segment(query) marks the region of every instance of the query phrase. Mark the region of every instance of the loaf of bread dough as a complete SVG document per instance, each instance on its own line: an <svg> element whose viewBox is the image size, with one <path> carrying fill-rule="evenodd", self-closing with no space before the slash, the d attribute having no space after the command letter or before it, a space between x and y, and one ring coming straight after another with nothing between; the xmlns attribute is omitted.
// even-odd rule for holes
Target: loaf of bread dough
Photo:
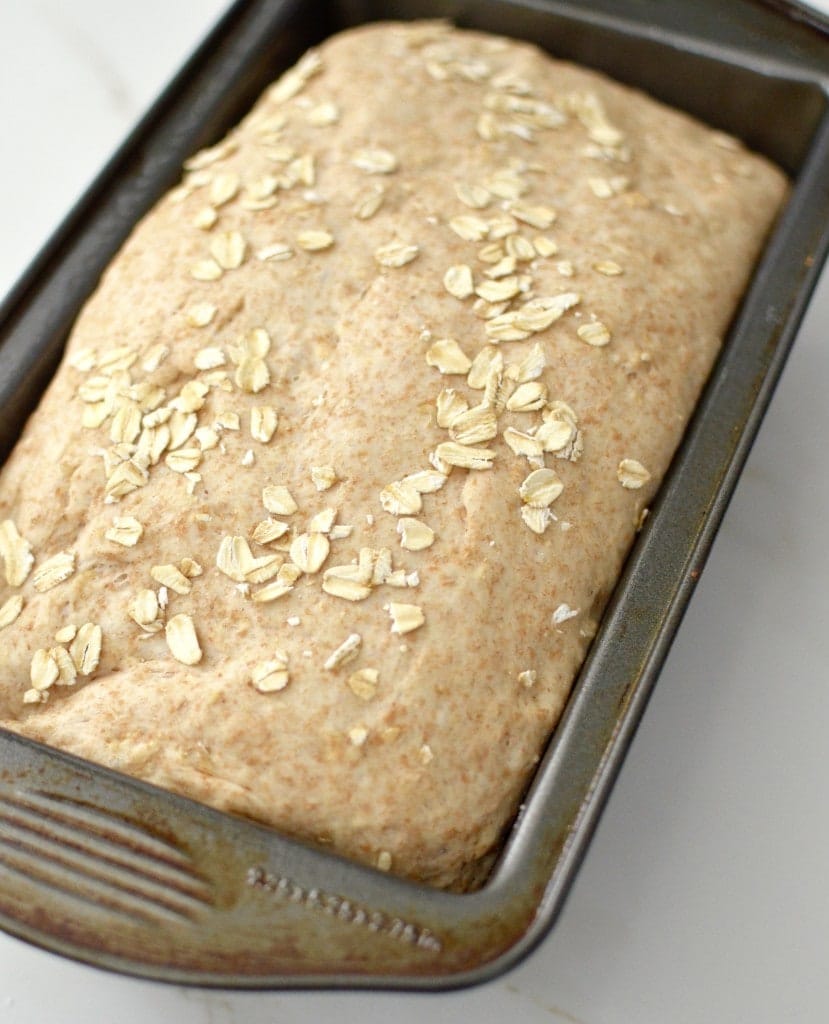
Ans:
<svg viewBox="0 0 829 1024"><path fill-rule="evenodd" d="M383 24L336 35L281 77L229 137L188 161L182 181L136 228L78 319L65 358L0 477L0 726L411 879L446 887L467 888L483 878L555 724L629 547L680 438L787 186L782 173L729 138L593 72L551 59L530 45L432 23Z"/></svg>

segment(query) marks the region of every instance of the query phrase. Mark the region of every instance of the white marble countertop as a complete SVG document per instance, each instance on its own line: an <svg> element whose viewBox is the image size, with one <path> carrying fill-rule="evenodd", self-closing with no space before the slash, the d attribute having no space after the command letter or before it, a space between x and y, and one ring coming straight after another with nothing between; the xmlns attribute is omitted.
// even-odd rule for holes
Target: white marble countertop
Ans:
<svg viewBox="0 0 829 1024"><path fill-rule="evenodd" d="M472 991L437 995L283 993L228 994L150 984L103 973L47 954L0 933L0 1019L6 1024L144 1024L147 1020L180 1024L284 1024L301 1021L434 1022L560 1021L578 1024L695 1024L699 1021L822 1024L829 1019L826 922L829 917L829 819L826 800L827 736L829 729L829 550L823 533L829 506L826 440L829 435L829 346L829 274L824 274L765 424L624 769L561 919L549 937L523 965L500 979ZM130 126L226 4L222 0L144 0L139 4L112 4L102 0L0 3L0 294L6 291Z"/></svg>

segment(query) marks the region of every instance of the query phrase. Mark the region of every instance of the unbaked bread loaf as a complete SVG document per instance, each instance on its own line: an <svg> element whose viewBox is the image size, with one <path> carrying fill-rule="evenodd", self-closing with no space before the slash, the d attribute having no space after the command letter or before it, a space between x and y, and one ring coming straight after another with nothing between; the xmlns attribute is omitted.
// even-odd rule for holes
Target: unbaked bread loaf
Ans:
<svg viewBox="0 0 829 1024"><path fill-rule="evenodd" d="M78 319L62 365L0 477L0 725L403 876L457 889L481 877L510 821L558 716L638 526L674 451L786 188L784 175L735 141L595 73L554 60L524 44L425 22L368 26L334 37L284 75L225 140L188 161L182 183L137 227Z"/></svg>

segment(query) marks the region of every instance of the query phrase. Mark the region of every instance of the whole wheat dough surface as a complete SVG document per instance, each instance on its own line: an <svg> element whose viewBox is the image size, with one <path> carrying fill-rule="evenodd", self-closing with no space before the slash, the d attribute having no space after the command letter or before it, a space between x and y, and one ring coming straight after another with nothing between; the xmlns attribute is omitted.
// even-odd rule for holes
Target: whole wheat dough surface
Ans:
<svg viewBox="0 0 829 1024"><path fill-rule="evenodd" d="M228 141L192 161L181 185L137 227L78 320L64 362L0 478L0 725L402 875L447 887L468 884L496 849L559 713L640 519L674 451L784 191L783 175L726 137L594 73L552 60L531 46L433 24L386 24L335 36L268 91ZM451 467L439 457L469 429L476 453L448 450L485 468Z"/></svg>

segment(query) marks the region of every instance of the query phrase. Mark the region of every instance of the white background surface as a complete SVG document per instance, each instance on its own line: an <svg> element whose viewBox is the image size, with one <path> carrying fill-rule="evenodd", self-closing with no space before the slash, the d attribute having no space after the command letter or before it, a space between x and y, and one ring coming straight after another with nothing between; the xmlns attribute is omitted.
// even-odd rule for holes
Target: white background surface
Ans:
<svg viewBox="0 0 829 1024"><path fill-rule="evenodd" d="M829 435L829 276L825 274L718 541L581 873L555 931L526 963L502 979L470 992L432 996L357 994L228 994L175 988L120 978L67 962L0 934L0 1020L5 1024L167 1024L261 1024L450 1021L598 1024L686 1024L726 1022L822 1024L829 1019L829 815L826 784L829 720L829 557L824 528L829 508L826 440ZM124 134L225 5L221 0L143 0L136 4L88 0L0 1L0 293L6 291Z"/></svg>

